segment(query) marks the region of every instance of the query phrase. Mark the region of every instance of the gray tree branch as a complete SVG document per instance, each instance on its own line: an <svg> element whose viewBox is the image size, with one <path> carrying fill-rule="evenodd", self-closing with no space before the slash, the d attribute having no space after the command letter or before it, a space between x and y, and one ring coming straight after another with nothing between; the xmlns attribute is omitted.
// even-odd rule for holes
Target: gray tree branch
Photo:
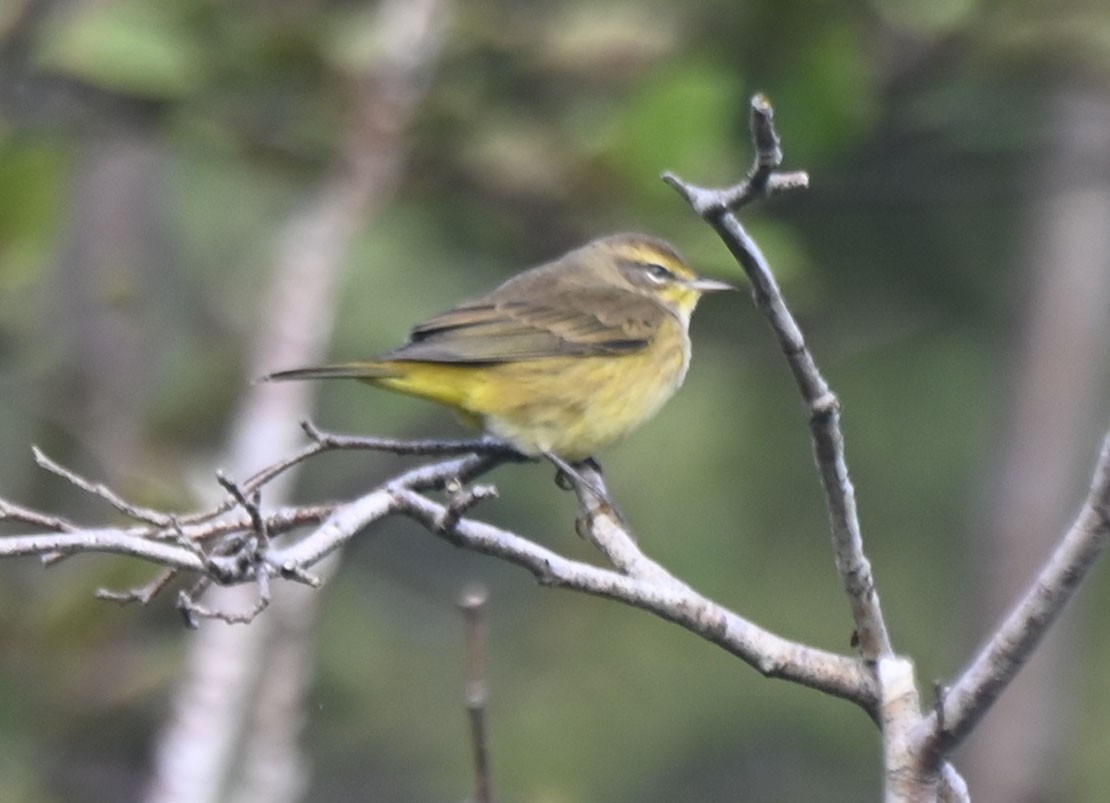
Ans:
<svg viewBox="0 0 1110 803"><path fill-rule="evenodd" d="M914 730L914 750L935 759L949 753L962 742L1023 666L1101 555L1110 539L1110 433L1106 433L1095 469L1090 491L1076 519L1025 594L956 682L946 689L936 709L923 719Z"/></svg>
<svg viewBox="0 0 1110 803"><path fill-rule="evenodd" d="M728 189L709 189L695 186L667 172L663 177L718 234L748 275L752 288L753 299L772 327L808 410L814 450L830 516L836 565L849 599L861 655L870 662L893 654L868 559L864 554L854 490L848 473L840 424L840 403L817 367L800 328L786 304L765 256L734 213L741 207L772 194L808 185L808 177L804 172L778 173L782 158L779 136L774 128L772 107L764 95L755 95L751 104L751 126L756 152L753 166L746 180Z"/></svg>

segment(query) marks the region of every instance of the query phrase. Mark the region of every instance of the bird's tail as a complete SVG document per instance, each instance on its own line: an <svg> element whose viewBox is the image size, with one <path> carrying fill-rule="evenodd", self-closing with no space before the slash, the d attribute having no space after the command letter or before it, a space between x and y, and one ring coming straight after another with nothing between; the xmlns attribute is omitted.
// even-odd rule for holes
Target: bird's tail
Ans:
<svg viewBox="0 0 1110 803"><path fill-rule="evenodd" d="M369 379L397 376L398 372L385 362L369 362L363 361L301 368L280 371L261 377L259 381L267 382L272 381L305 380L340 378Z"/></svg>

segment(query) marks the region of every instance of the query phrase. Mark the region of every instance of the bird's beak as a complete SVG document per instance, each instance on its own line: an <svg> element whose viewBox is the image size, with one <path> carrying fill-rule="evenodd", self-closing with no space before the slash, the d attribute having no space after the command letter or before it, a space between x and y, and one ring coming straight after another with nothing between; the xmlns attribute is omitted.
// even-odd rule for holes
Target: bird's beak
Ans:
<svg viewBox="0 0 1110 803"><path fill-rule="evenodd" d="M695 290L700 293L705 293L721 291L734 291L739 289L733 285L722 281L701 277L699 277L686 283L689 288Z"/></svg>

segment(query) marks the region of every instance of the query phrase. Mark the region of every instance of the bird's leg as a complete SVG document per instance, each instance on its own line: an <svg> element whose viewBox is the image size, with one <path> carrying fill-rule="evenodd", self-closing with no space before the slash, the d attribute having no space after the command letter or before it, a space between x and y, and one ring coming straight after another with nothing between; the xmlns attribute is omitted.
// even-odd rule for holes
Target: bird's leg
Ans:
<svg viewBox="0 0 1110 803"><path fill-rule="evenodd" d="M601 465L595 458L591 456L577 464L578 465L591 469L599 475L603 474Z"/></svg>
<svg viewBox="0 0 1110 803"><path fill-rule="evenodd" d="M622 512L610 495L604 480L602 466L596 458L590 456L576 465L581 469L586 469L596 475L597 482L594 482L587 477L587 481L592 489L599 488L602 494L598 499L600 507L607 511L623 526L627 526L627 520ZM583 476L580 470L579 475Z"/></svg>
<svg viewBox="0 0 1110 803"><path fill-rule="evenodd" d="M608 498L606 493L584 477L576 466L585 464L585 461L574 465L551 452L545 452L544 456L559 470L556 476L556 484L563 490L574 490L572 482L576 482L591 492L600 502L606 502Z"/></svg>
<svg viewBox="0 0 1110 803"><path fill-rule="evenodd" d="M601 479L601 468L599 463L592 457L573 464L550 452L545 452L544 456L559 470L556 476L556 483L565 490L573 489L571 481L586 489L597 501L597 507L613 514L620 522L624 523L625 519L603 485L599 485L591 479L584 476L579 468L583 468L593 471ZM592 515L595 511L595 506L587 504L588 515Z"/></svg>

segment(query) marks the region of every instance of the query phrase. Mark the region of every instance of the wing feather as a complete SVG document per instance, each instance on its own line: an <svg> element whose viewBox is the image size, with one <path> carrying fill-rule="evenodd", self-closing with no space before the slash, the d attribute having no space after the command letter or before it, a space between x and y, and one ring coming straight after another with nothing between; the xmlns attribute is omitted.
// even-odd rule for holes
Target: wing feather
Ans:
<svg viewBox="0 0 1110 803"><path fill-rule="evenodd" d="M381 359L421 360L450 363L496 362L539 359L558 356L619 354L632 353L648 345L669 313L649 297L630 294L626 289L575 287L570 300L565 293L528 293L530 282L519 287L520 293L505 293L509 286L503 286L497 298L486 296L437 315L413 328L409 343L385 355ZM534 300L525 295L539 295Z"/></svg>

